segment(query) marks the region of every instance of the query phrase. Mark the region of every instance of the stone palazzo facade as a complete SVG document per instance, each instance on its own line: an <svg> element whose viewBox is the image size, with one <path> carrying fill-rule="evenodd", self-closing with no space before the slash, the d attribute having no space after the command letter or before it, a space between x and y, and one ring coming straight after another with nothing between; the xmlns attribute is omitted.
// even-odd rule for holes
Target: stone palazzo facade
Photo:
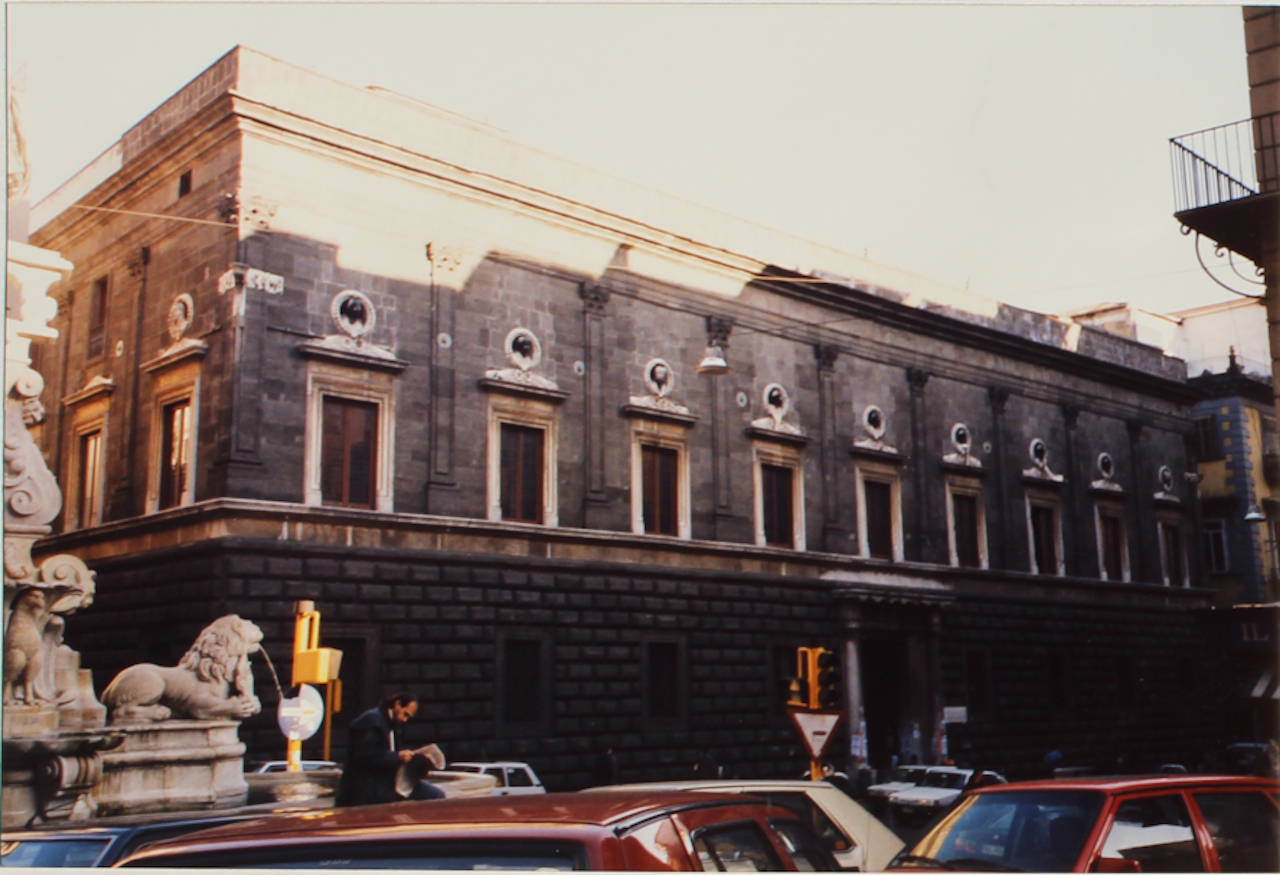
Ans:
<svg viewBox="0 0 1280 875"><path fill-rule="evenodd" d="M406 687L424 696L417 734L456 758L528 759L554 789L584 786L594 754L612 745L625 780L687 776L696 751L710 744L728 774L796 776L808 761L783 707L796 646L824 646L841 654L844 724L834 758L954 758L1015 775L1034 773L1050 749L1083 766L1134 754L1158 763L1194 757L1230 730L1227 713L1206 705L1220 655L1196 556L1196 488L1185 445L1194 400L1180 360L1091 328L987 301L890 268L762 229L534 151L485 126L384 90L349 86L238 47L178 92L34 211L32 240L71 260L75 272L56 287L58 341L39 350L48 413L36 436L67 497L47 552L75 552L97 573L97 603L68 633L99 684L133 662L170 663L209 620L232 612L256 623L282 677L290 662L294 600L313 599L324 617L322 644L343 649L344 706L334 736L340 754L345 722L387 692ZM241 727L252 757L282 756L269 673L257 667L264 712ZM730 371L698 372L716 350Z"/></svg>

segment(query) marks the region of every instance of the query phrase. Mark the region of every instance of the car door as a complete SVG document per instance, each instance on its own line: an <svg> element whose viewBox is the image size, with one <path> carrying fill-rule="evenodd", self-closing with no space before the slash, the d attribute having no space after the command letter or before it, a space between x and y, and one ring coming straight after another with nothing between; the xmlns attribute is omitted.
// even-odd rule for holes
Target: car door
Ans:
<svg viewBox="0 0 1280 875"><path fill-rule="evenodd" d="M1260 789L1216 789L1192 790L1192 809L1203 825L1203 835L1209 846L1208 854L1218 870L1224 872L1280 872L1280 812L1274 799Z"/></svg>
<svg viewBox="0 0 1280 875"><path fill-rule="evenodd" d="M537 783L528 768L521 766L507 766L506 771L506 793L510 795L523 795L543 792L543 788Z"/></svg>
<svg viewBox="0 0 1280 875"><path fill-rule="evenodd" d="M495 778L496 785L493 791L493 795L508 795L509 791L507 785L506 770L500 766L491 766L483 769L482 774Z"/></svg>

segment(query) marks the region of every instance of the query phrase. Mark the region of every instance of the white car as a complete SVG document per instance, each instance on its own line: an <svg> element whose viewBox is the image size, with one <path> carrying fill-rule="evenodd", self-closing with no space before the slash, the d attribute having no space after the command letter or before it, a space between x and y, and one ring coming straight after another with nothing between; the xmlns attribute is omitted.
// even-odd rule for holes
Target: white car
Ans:
<svg viewBox="0 0 1280 875"><path fill-rule="evenodd" d="M494 778L496 782L492 795L521 795L546 793L545 788L533 769L526 763L520 762L503 761L499 762L457 762L448 764L447 771L454 772L464 772L485 775Z"/></svg>
<svg viewBox="0 0 1280 875"><path fill-rule="evenodd" d="M959 797L978 770L944 766L931 767L918 784L913 787L897 792L889 797L891 812L897 818L906 820L930 817L947 807ZM979 783L984 786L994 783L1006 783L1005 779L996 773L985 770Z"/></svg>
<svg viewBox="0 0 1280 875"><path fill-rule="evenodd" d="M342 767L337 762L318 760L304 760L300 763L302 771L338 770ZM287 772L287 761L269 761L253 769L252 774L266 774Z"/></svg>
<svg viewBox="0 0 1280 875"><path fill-rule="evenodd" d="M645 783L591 788L585 791L624 789L686 790L748 794L766 799L768 803L793 812L821 838L842 869L860 871L882 871L904 846L904 842L860 805L837 787L824 781L794 780L707 780Z"/></svg>
<svg viewBox="0 0 1280 875"><path fill-rule="evenodd" d="M917 785L927 773L931 767L923 765L908 765L897 767L890 776L888 781L872 785L866 790L870 796L880 801L885 801L891 796L898 792L909 789Z"/></svg>

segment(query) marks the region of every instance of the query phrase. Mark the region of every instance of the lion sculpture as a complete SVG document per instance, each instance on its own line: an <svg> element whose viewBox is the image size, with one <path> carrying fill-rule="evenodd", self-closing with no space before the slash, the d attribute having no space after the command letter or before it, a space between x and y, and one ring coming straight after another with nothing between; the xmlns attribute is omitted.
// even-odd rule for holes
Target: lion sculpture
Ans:
<svg viewBox="0 0 1280 875"><path fill-rule="evenodd" d="M216 620L202 631L193 645L175 667L163 667L145 663L134 665L120 672L104 690L101 699L111 713L111 722L155 722L174 717L196 719L226 719L243 720L261 710L260 700L255 696L249 655L259 650L263 634L255 624L236 615L227 615Z"/></svg>

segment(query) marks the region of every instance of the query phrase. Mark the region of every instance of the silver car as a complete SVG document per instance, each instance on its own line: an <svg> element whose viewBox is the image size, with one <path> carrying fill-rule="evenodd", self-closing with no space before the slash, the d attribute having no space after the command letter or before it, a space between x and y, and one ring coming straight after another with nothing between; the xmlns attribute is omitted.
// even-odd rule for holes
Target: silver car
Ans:
<svg viewBox="0 0 1280 875"><path fill-rule="evenodd" d="M464 772L491 776L497 782L492 795L516 795L539 794L546 792L541 780L527 763L507 761L496 762L455 762L448 765L447 772Z"/></svg>

